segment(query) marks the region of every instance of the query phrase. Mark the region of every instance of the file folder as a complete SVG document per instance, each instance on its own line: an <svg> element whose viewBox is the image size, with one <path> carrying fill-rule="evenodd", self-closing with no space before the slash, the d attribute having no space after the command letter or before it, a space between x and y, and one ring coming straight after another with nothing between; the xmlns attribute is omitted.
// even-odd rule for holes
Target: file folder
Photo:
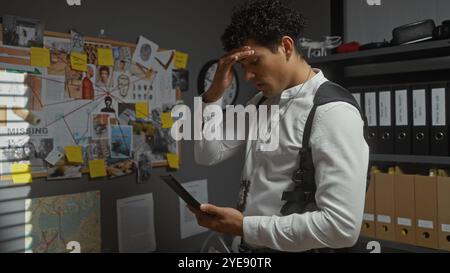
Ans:
<svg viewBox="0 0 450 273"><path fill-rule="evenodd" d="M415 194L416 216L416 237L417 245L419 246L438 249L437 216L437 177L421 176L415 176Z"/></svg>
<svg viewBox="0 0 450 273"><path fill-rule="evenodd" d="M438 156L449 156L449 142L448 131L449 111L450 113L449 105L449 96L447 93L448 88L446 83L442 83L440 84L433 84L430 86L431 92L431 115L432 119L431 124L431 134L430 141L431 155Z"/></svg>
<svg viewBox="0 0 450 273"><path fill-rule="evenodd" d="M450 190L450 178L446 177L438 177L437 185L438 191L437 189L438 197L438 233L439 239L438 241L439 249L450 251Z"/></svg>
<svg viewBox="0 0 450 273"><path fill-rule="evenodd" d="M377 153L378 149L377 145L378 141L378 122L377 92L370 90L372 91L367 91L364 95L364 103L365 113L367 118L368 124L368 144L370 148L370 153Z"/></svg>
<svg viewBox="0 0 450 273"><path fill-rule="evenodd" d="M398 86L393 88L395 93L395 129L394 144L395 154L406 155L410 155L411 153L412 143L411 139L412 139L412 98L411 92L407 86Z"/></svg>
<svg viewBox="0 0 450 273"><path fill-rule="evenodd" d="M397 242L405 243L413 245L416 243L415 236L416 231L415 226L416 226L415 215L415 206L414 175L401 175L395 175L395 180L395 238Z"/></svg>
<svg viewBox="0 0 450 273"><path fill-rule="evenodd" d="M430 93L427 86L414 86L412 91L413 95L413 155L429 155L430 151L429 145L430 143L430 110Z"/></svg>
<svg viewBox="0 0 450 273"><path fill-rule="evenodd" d="M371 181L368 189L366 193L365 204L364 210L363 221L361 229L361 234L366 236L368 237L375 238L375 186L374 177L375 173L372 172Z"/></svg>
<svg viewBox="0 0 450 273"><path fill-rule="evenodd" d="M378 109L379 115L378 144L377 153L384 154L393 154L394 152L394 103L393 93L390 87L381 88L378 94Z"/></svg>
<svg viewBox="0 0 450 273"><path fill-rule="evenodd" d="M395 241L395 227L394 223L395 207L394 182L394 175L379 173L375 175L375 209L376 217L375 221L376 237L380 239L385 240Z"/></svg>

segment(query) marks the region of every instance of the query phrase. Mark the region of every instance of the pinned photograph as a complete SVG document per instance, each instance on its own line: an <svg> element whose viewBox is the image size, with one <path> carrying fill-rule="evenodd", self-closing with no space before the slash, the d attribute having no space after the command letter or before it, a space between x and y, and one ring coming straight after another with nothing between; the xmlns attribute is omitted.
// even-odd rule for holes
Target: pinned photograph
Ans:
<svg viewBox="0 0 450 273"><path fill-rule="evenodd" d="M112 89L113 87L113 92L117 92L120 96L120 98L127 101L131 96L130 87L131 83L131 79L129 74L125 73L114 72L113 78Z"/></svg>
<svg viewBox="0 0 450 273"><path fill-rule="evenodd" d="M95 139L93 140L92 140L89 146L89 160L96 160L107 159L110 155L110 153L108 139Z"/></svg>
<svg viewBox="0 0 450 273"><path fill-rule="evenodd" d="M82 99L82 90L83 72L72 69L70 65L67 65L66 64L65 71L65 97L67 98L78 99ZM67 60L66 60L68 64L70 63L70 55L66 55Z"/></svg>
<svg viewBox="0 0 450 273"><path fill-rule="evenodd" d="M111 158L120 159L127 159L132 157L132 152L133 130L132 126L126 126L120 125L118 126L110 126L110 144Z"/></svg>
<svg viewBox="0 0 450 273"><path fill-rule="evenodd" d="M112 74L112 69L111 67L103 66L99 66L97 70L96 87L100 89L101 91L105 92L110 91Z"/></svg>
<svg viewBox="0 0 450 273"><path fill-rule="evenodd" d="M181 92L187 92L189 89L189 74L188 70L182 69L178 69L180 70L173 70L172 73L173 79L173 83L172 88L174 89L179 88Z"/></svg>
<svg viewBox="0 0 450 273"><path fill-rule="evenodd" d="M102 113L116 114L117 104L117 103L113 98L109 96L105 96L104 101L104 107L100 109Z"/></svg>
<svg viewBox="0 0 450 273"><path fill-rule="evenodd" d="M58 38L52 37L44 37L44 47L50 49L50 67L48 67L47 72L48 75L59 76L65 76L65 69L68 64L67 61L67 56L70 52L71 47L69 39Z"/></svg>
<svg viewBox="0 0 450 273"><path fill-rule="evenodd" d="M118 111L119 120L120 124L125 125L130 125L136 120L135 105L136 104L130 103L119 103L118 106L119 110Z"/></svg>
<svg viewBox="0 0 450 273"><path fill-rule="evenodd" d="M3 23L2 21L3 29L3 44L6 45L24 47L43 47L44 28L44 24L40 21L35 19L20 17L9 15L3 15Z"/></svg>
<svg viewBox="0 0 450 273"><path fill-rule="evenodd" d="M151 151L142 151L144 152L137 153L136 156L136 160L138 164L137 173L137 183L140 184L149 183L152 175L152 155Z"/></svg>
<svg viewBox="0 0 450 273"><path fill-rule="evenodd" d="M59 166L51 167L48 169L47 180L51 181L54 180L75 179L78 179L82 177L82 166L78 166L62 165L63 166Z"/></svg>
<svg viewBox="0 0 450 273"><path fill-rule="evenodd" d="M108 138L108 123L110 116L111 115L105 114L96 114L92 116L93 120L92 125L93 123L92 133L92 137L93 139L97 139Z"/></svg>
<svg viewBox="0 0 450 273"><path fill-rule="evenodd" d="M123 73L125 73L129 71L132 59L131 52L130 48L126 47L113 47L112 50L113 50L114 62L114 72Z"/></svg>
<svg viewBox="0 0 450 273"><path fill-rule="evenodd" d="M79 53L84 52L84 47L85 41L81 33L80 33L75 30L71 30L71 52L77 52Z"/></svg>
<svg viewBox="0 0 450 273"><path fill-rule="evenodd" d="M150 69L153 61L154 55L158 50L159 46L155 43L142 36L140 36L139 41L133 56L133 62L139 64L148 69Z"/></svg>
<svg viewBox="0 0 450 273"><path fill-rule="evenodd" d="M87 54L87 60L88 64L98 65L98 49L101 48L106 49L110 49L112 45L108 44L99 43L89 42L85 41L84 44L83 48L85 53Z"/></svg>
<svg viewBox="0 0 450 273"><path fill-rule="evenodd" d="M106 169L109 178L111 179L127 175L133 174L136 170L136 164L134 160L130 159L123 161L119 161L111 160L112 159L108 160L108 165Z"/></svg>
<svg viewBox="0 0 450 273"><path fill-rule="evenodd" d="M94 82L95 84L95 66L91 64L90 63L87 67L87 72L83 73L82 92L82 99L85 100L93 100L95 97Z"/></svg>

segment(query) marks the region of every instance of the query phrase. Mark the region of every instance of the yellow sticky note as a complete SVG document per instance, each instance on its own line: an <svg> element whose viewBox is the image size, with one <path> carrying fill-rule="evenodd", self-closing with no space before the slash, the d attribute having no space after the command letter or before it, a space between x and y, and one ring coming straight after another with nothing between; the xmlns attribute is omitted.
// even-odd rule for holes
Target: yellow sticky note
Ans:
<svg viewBox="0 0 450 273"><path fill-rule="evenodd" d="M139 102L135 104L136 118L143 119L149 118L148 117L148 113L149 111L148 106L148 102Z"/></svg>
<svg viewBox="0 0 450 273"><path fill-rule="evenodd" d="M91 178L95 178L106 177L107 176L105 160L91 160L90 162L89 160L89 166L90 176Z"/></svg>
<svg viewBox="0 0 450 273"><path fill-rule="evenodd" d="M65 154L69 163L74 164L83 164L84 160L83 162L82 150L80 146L67 146L63 149L65 150Z"/></svg>
<svg viewBox="0 0 450 273"><path fill-rule="evenodd" d="M71 52L71 68L74 70L87 72L87 55L84 53Z"/></svg>
<svg viewBox="0 0 450 273"><path fill-rule="evenodd" d="M185 69L187 68L188 58L189 58L188 54L181 52L177 51L175 52L174 61L174 67L177 69Z"/></svg>
<svg viewBox="0 0 450 273"><path fill-rule="evenodd" d="M168 155L167 153L167 157L168 163L170 168L175 169L179 169L179 156L177 154L173 154L169 153Z"/></svg>
<svg viewBox="0 0 450 273"><path fill-rule="evenodd" d="M45 48L40 48L32 47L30 51L31 61L31 66L40 67L49 67L50 65L50 53L49 49Z"/></svg>
<svg viewBox="0 0 450 273"><path fill-rule="evenodd" d="M167 129L172 128L173 124L173 120L171 114L171 112L163 112L161 118L162 123L162 127L163 129Z"/></svg>
<svg viewBox="0 0 450 273"><path fill-rule="evenodd" d="M99 48L97 49L98 57L97 55L98 65L103 66L113 66L114 64L114 59L112 49L108 48Z"/></svg>
<svg viewBox="0 0 450 273"><path fill-rule="evenodd" d="M28 164L12 164L11 168L11 172L14 184L18 184L31 183L32 181L31 166Z"/></svg>

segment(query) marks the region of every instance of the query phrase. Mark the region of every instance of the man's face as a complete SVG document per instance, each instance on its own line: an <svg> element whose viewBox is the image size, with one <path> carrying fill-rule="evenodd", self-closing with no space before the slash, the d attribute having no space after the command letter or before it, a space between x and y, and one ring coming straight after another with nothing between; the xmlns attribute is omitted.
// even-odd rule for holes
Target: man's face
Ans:
<svg viewBox="0 0 450 273"><path fill-rule="evenodd" d="M88 70L87 74L88 78L92 78L94 75L94 73L93 68L88 66Z"/></svg>
<svg viewBox="0 0 450 273"><path fill-rule="evenodd" d="M255 51L255 54L239 62L244 70L245 75L245 79L253 83L257 89L263 93L265 97L273 97L278 95L288 87L290 80L288 75L292 75L292 72L289 71L289 67L286 58L286 56L279 47L275 53L268 48L252 40L247 40L244 44L244 46L248 46Z"/></svg>
<svg viewBox="0 0 450 273"><path fill-rule="evenodd" d="M101 80L103 83L107 83L109 78L109 72L105 70L103 70L100 72Z"/></svg>

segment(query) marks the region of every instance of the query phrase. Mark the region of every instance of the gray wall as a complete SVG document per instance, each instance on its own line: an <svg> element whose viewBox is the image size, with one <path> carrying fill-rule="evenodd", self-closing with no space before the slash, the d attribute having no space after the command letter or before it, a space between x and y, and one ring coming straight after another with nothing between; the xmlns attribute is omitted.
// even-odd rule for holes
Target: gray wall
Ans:
<svg viewBox="0 0 450 273"><path fill-rule="evenodd" d="M385 39L389 41L392 39L392 30L396 27L406 24L426 19L431 19L435 20L436 25L440 25L442 21L450 19L450 1L446 0L381 0L381 6L369 6L365 0L345 0L345 17L345 40L348 42L353 41L357 41L363 44L373 42L379 42Z"/></svg>
<svg viewBox="0 0 450 273"><path fill-rule="evenodd" d="M135 43L138 36L142 34L165 48L172 48L189 53L190 91L183 94L184 101L189 105L193 105L193 98L197 93L197 75L204 63L223 54L220 37L229 20L232 7L243 1L235 0L219 0L211 1L203 0L177 1L173 0L155 1L130 0L126 1L112 0L82 0L82 7L68 7L65 0L51 1L38 0L34 1L16 0L1 2L0 14L11 14L45 20L47 30L65 32L72 27L89 36L97 36L100 29L105 29L108 38ZM196 236L180 241L178 199L156 176L167 171L163 169L155 169L151 183L143 185L136 185L134 176L112 180L97 181L93 182L86 179L78 180L49 182L45 181L36 181L29 187L12 187L0 186L0 209L12 204L4 200L50 196L97 190L101 190L102 246L104 252L116 252L118 248L116 216L116 200L135 195L153 192L155 204L155 222L157 245L157 252L195 252L199 250L206 234ZM193 142L183 142L182 147L182 161L181 170L174 174L183 181L189 181L208 178L209 201L222 206L234 206L238 191L240 175L243 163L243 155L218 166L207 168L196 165L193 159ZM309 26L306 32L306 37L319 39L330 32L329 0L314 1L295 1L294 5L300 9L309 20ZM18 250L17 245L20 241L9 240L5 241L7 234L1 231L8 217L15 217L14 213L5 214L5 210L0 211L0 252ZM241 90L238 103L244 103L254 95L254 89L241 79Z"/></svg>

